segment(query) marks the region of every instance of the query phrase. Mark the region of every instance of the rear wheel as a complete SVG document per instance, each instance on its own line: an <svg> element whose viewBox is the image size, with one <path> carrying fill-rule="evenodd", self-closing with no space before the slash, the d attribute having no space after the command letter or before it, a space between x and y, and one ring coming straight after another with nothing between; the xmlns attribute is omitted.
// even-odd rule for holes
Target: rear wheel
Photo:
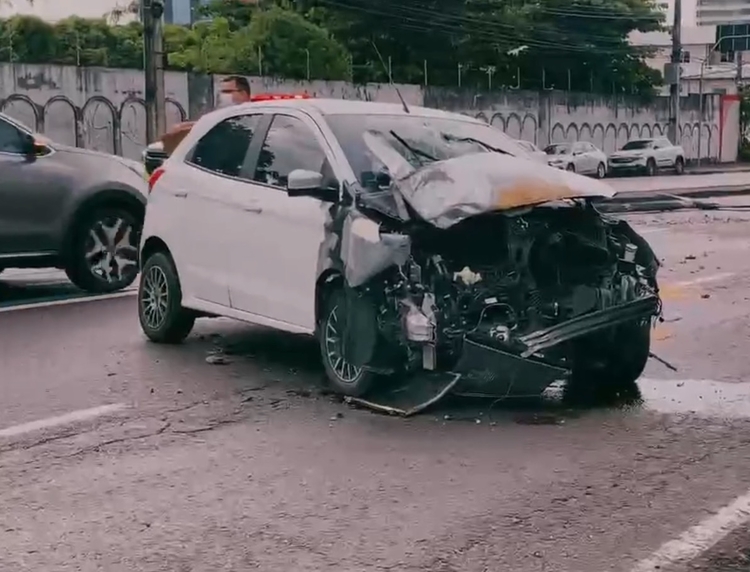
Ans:
<svg viewBox="0 0 750 572"><path fill-rule="evenodd" d="M375 374L348 363L343 356L342 344L344 339L340 317L344 307L345 296L343 290L337 289L329 293L324 301L321 322L319 329L319 340L321 355L327 378L336 392L353 397L360 397L369 391L376 379Z"/></svg>
<svg viewBox="0 0 750 572"><path fill-rule="evenodd" d="M566 166L566 171L571 172L576 172L575 165L571 163Z"/></svg>
<svg viewBox="0 0 750 572"><path fill-rule="evenodd" d="M181 306L182 296L180 281L172 259L167 253L157 252L148 258L145 262L141 276L138 295L138 306L139 320L143 331L150 340L157 343L177 344L182 342L191 333L196 317L194 313Z"/></svg>
<svg viewBox="0 0 750 572"><path fill-rule="evenodd" d="M602 179L605 178L606 174L606 168L603 162L598 164L596 175L598 179Z"/></svg>
<svg viewBox="0 0 750 572"><path fill-rule="evenodd" d="M649 176L654 176L656 173L656 164L654 160L650 158L647 162L646 167L646 175Z"/></svg>
<svg viewBox="0 0 750 572"><path fill-rule="evenodd" d="M565 399L569 404L586 406L601 405L616 405L637 402L641 396L636 382L645 369L650 353L650 343L651 327L650 322L622 326L607 344L594 348L586 344L579 348L581 359L574 369L565 391Z"/></svg>
<svg viewBox="0 0 750 572"><path fill-rule="evenodd" d="M78 226L73 231L73 237L65 271L72 282L81 289L93 293L108 293L123 289L133 283L138 273L138 243L141 230L141 221L129 210L120 207L110 208L105 207L97 210L80 220Z"/></svg>

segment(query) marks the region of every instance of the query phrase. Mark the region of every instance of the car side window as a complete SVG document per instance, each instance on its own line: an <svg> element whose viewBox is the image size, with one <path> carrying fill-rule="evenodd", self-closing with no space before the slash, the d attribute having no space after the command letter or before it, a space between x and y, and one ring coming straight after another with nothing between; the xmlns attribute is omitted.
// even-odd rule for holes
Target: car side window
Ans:
<svg viewBox="0 0 750 572"><path fill-rule="evenodd" d="M0 152L7 153L23 153L23 140L21 132L13 125L1 119L0 120Z"/></svg>
<svg viewBox="0 0 750 572"><path fill-rule="evenodd" d="M195 165L220 174L235 177L240 177L247 152L255 132L263 115L258 114L233 117L225 120L216 125L198 141L188 161Z"/></svg>
<svg viewBox="0 0 750 572"><path fill-rule="evenodd" d="M284 188L287 183L290 172L300 169L322 173L324 177L324 185L329 186L335 184L331 168L326 156L325 152L319 144L312 130L300 119L284 115L275 115L273 119L260 152L255 173L254 180L269 185Z"/></svg>

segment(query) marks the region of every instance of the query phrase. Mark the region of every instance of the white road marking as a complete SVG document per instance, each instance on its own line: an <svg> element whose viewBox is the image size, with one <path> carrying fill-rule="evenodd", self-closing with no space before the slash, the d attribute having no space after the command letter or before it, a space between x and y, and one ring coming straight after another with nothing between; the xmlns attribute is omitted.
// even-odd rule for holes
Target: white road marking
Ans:
<svg viewBox="0 0 750 572"><path fill-rule="evenodd" d="M733 277L737 274L731 273L725 272L727 273L720 273L696 278L691 280L674 283L673 286L684 287L688 287L696 285L722 281Z"/></svg>
<svg viewBox="0 0 750 572"><path fill-rule="evenodd" d="M40 302L23 303L15 306L1 307L0 313L4 313L41 308L59 306L70 305L80 303L90 302L127 297L137 295L138 289L127 289L122 291L111 294L88 296Z"/></svg>
<svg viewBox="0 0 750 572"><path fill-rule="evenodd" d="M664 570L668 566L688 562L712 547L736 529L750 522L750 491L720 510L712 516L686 531L679 537L662 545L657 551L631 569L631 572L655 572Z"/></svg>
<svg viewBox="0 0 750 572"><path fill-rule="evenodd" d="M55 417L40 420L10 427L0 430L0 438L16 437L28 433L41 430L91 419L116 412L126 408L126 404L112 404L83 410L75 411L70 413Z"/></svg>

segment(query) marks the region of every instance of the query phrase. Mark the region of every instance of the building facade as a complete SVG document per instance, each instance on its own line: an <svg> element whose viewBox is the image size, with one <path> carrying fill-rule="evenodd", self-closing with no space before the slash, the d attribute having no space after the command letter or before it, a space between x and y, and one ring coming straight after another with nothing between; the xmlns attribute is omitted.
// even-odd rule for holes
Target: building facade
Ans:
<svg viewBox="0 0 750 572"><path fill-rule="evenodd" d="M750 22L750 0L697 0L696 7L696 23L700 26L717 26L739 24Z"/></svg>
<svg viewBox="0 0 750 572"><path fill-rule="evenodd" d="M165 23L184 25L190 25L200 19L199 9L202 4L207 4L209 0L165 0L165 14L164 12Z"/></svg>

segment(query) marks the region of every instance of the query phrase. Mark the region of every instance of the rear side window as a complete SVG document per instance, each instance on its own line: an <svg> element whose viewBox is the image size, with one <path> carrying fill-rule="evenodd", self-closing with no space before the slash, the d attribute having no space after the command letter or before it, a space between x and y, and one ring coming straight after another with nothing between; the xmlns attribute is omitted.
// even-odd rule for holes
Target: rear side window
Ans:
<svg viewBox="0 0 750 572"><path fill-rule="evenodd" d="M23 153L23 141L21 133L16 127L0 118L0 152L7 153Z"/></svg>
<svg viewBox="0 0 750 572"><path fill-rule="evenodd" d="M235 177L240 177L247 152L256 130L259 126L262 115L257 114L234 117L223 121L215 126L205 135L200 139L193 151L189 161L195 165L219 174Z"/></svg>

